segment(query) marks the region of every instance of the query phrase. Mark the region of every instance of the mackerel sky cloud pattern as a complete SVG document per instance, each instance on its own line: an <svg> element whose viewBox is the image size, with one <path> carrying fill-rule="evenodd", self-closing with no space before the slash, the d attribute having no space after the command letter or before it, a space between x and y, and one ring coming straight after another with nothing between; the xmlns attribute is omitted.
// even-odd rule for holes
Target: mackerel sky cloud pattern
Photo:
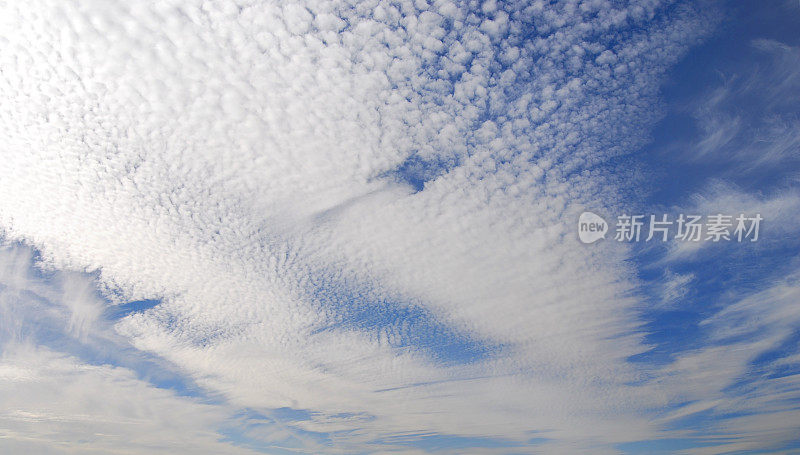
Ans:
<svg viewBox="0 0 800 455"><path fill-rule="evenodd" d="M800 17L798 4L786 1L768 13L756 4L588 1L547 2L172 0L156 2L34 0L0 3L0 399L0 451L41 453L368 453L707 453L796 449L800 398L800 324L796 218L799 214L797 106L785 101L800 96L799 36L786 31L785 21ZM761 213L765 219L759 242L746 245L617 244L607 239L584 246L574 228L582 213Z"/></svg>

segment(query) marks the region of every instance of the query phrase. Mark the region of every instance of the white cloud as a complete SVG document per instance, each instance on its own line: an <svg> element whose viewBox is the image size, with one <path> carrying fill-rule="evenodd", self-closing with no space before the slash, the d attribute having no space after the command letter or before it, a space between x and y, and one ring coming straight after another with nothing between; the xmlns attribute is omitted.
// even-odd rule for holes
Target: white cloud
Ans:
<svg viewBox="0 0 800 455"><path fill-rule="evenodd" d="M235 407L308 409L315 417L292 425L307 431L355 430L334 435L337 449L359 451L378 439L415 433L453 434L467 437L550 438L552 447L604 451L616 443L658 436L653 411L674 402L680 392L640 383L647 373L626 359L643 351L626 253L609 244L583 247L571 229L582 208L614 208L618 181L600 166L613 157L631 152L646 139L642 132L659 115L653 109L661 75L711 21L687 7L652 4L620 10L608 4L486 8L479 14L442 1L432 5L334 2L231 2L131 4L120 2L59 3L43 1L35 8L20 4L6 5L1 16L4 42L0 144L7 171L0 183L0 223L8 238L36 245L48 267L94 272L110 299L162 298L160 306L123 318L108 333L177 365L187 376ZM100 366L85 375L110 377L145 394L160 408L207 409L143 385L125 371ZM70 333L84 336L97 317L95 304L72 303ZM675 378L688 378L711 351L673 365ZM461 358L423 340L466 346ZM69 369L74 360L41 352L55 367ZM709 394L732 377L727 369L721 378L709 378ZM19 377L26 370L14 360L6 376ZM72 292L81 303L85 287Z"/></svg>
<svg viewBox="0 0 800 455"><path fill-rule="evenodd" d="M130 368L137 365L136 353L126 352L126 343L110 330L110 324L101 316L106 309L94 290L91 278L73 273L44 273L32 265L31 249L17 246L0 248L0 402L0 450L11 453L247 453L251 452L220 441L219 431L232 416L230 407L205 403L199 399L178 395L172 390L156 387L142 378L141 373L156 378L157 372ZM115 360L130 365L115 365Z"/></svg>
<svg viewBox="0 0 800 455"><path fill-rule="evenodd" d="M709 330L710 346L682 353L664 372L662 388L672 391L691 404L667 416L667 420L683 418L699 412L709 412L713 416L703 428L695 423L691 436L711 435L720 442L716 445L704 448L693 449L688 453L728 453L733 451L778 449L796 440L796 424L800 413L795 404L800 396L800 377L796 374L782 374L779 368L792 361L791 350L781 355L779 348L790 339L800 327L800 318L795 310L800 292L797 273L793 272L762 291L740 298L701 324ZM769 352L776 358L768 362L755 362Z"/></svg>
<svg viewBox="0 0 800 455"><path fill-rule="evenodd" d="M796 162L796 152L800 144L800 125L792 108L792 101L800 87L800 49L775 40L765 39L755 39L744 53L752 63L743 67L718 69L722 81L716 89L692 101L689 106L701 132L695 143L687 144L682 156L698 163L710 163L731 169L731 175L752 174L756 171L781 169Z"/></svg>
<svg viewBox="0 0 800 455"><path fill-rule="evenodd" d="M672 212L688 215L701 215L706 222L708 216L719 214L735 217L741 214L750 217L760 215L763 219L759 224L759 245L750 245L765 248L785 248L797 230L796 216L800 211L800 193L793 187L776 188L771 193L763 194L748 192L728 182L721 180L714 180L690 197L688 202L683 206L672 208ZM713 247L721 245L709 241L687 242L676 241L670 244L664 262L672 262L696 259ZM748 241L737 244L741 254L749 254Z"/></svg>
<svg viewBox="0 0 800 455"><path fill-rule="evenodd" d="M689 285L695 280L695 275L691 273L682 274L673 272L666 270L664 275L664 279L662 293L662 297L664 304L671 304L684 297L689 293L690 287Z"/></svg>
<svg viewBox="0 0 800 455"><path fill-rule="evenodd" d="M104 365L94 366L49 350L22 345L11 348L5 346L0 365L0 401L4 410L0 415L0 446L5 451L20 453L205 453L253 453L219 441L220 435L213 430L224 421L225 414L210 406L176 396L171 392L155 388L135 377L130 370Z"/></svg>

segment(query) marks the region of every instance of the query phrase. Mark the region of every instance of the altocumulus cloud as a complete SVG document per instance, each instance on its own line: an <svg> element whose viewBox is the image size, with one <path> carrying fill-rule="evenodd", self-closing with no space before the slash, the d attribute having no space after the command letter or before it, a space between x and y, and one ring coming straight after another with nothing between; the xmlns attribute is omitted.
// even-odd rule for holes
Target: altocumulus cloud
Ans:
<svg viewBox="0 0 800 455"><path fill-rule="evenodd" d="M0 446L58 453L82 449L185 452L345 452L452 450L612 452L621 443L687 435L670 424L695 408L713 409L752 356L785 338L795 323L781 312L798 291L792 276L704 323L721 337L762 298L778 302L753 339L738 345L739 356L718 356L715 344L658 365L629 361L646 350L629 251L606 241L587 249L574 235L574 221L585 207L612 212L625 204L626 184L640 177L614 164L647 142L647 130L659 119L658 92L666 71L717 23L715 9L677 2L507 2L253 1L75 2L7 2L0 13L0 154L0 225L9 249L3 251L3 310L24 315L5 318L0 398L6 411ZM702 433L715 436L753 430L745 444L785 441L789 429L760 433L757 427L793 411L776 405L763 420L746 413L773 393L796 393L795 381L772 381L735 410L743 415ZM696 365L714 360L718 376L700 377ZM773 54L787 50L767 41L755 44ZM46 437L36 433L43 421L57 422ZM38 327L34 335L11 336L18 327ZM55 408L42 403L54 392L63 397ZM703 383L688 392L686 380Z"/></svg>
<svg viewBox="0 0 800 455"><path fill-rule="evenodd" d="M217 432L234 414L233 410L163 388L154 387L152 381L169 379L158 370L168 371L168 366L157 360L151 360L127 346L104 317L105 305L96 293L92 278L75 273L45 272L34 264L31 249L17 246L0 250L0 372L0 401L3 405L0 420L3 451L10 453L53 453L95 451L106 453L149 452L167 453L176 450L197 453L239 452L238 448L220 443Z"/></svg>

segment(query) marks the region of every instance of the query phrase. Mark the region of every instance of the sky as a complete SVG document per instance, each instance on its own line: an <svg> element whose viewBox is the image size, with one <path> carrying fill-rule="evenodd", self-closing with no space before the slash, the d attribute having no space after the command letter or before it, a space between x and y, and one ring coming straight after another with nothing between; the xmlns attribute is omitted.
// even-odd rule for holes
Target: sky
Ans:
<svg viewBox="0 0 800 455"><path fill-rule="evenodd" d="M800 2L796 1L454 1L82 0L11 0L0 4L0 452L39 454L533 454L544 453L637 454L799 453L800 446ZM678 239L678 219L698 215L703 223L700 240ZM713 216L730 216L729 239L713 237ZM580 224L587 212L605 228L589 241ZM640 240L620 235L637 214L644 222ZM655 220L670 220L668 233L646 240ZM752 224L741 241L734 234L738 216Z"/></svg>

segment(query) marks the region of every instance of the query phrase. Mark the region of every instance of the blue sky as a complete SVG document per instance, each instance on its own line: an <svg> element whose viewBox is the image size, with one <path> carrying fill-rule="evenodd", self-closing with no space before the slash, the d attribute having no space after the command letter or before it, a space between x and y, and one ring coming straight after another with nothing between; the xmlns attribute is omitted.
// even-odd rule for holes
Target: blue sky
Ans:
<svg viewBox="0 0 800 455"><path fill-rule="evenodd" d="M46 0L0 6L0 154L0 452L43 454L80 453L571 453L792 453L800 450L800 186L800 3L788 0L772 2L590 1L541 2L349 1L61 2ZM761 216L758 241L679 241L616 241L619 215L677 217L681 214ZM606 238L583 244L576 220L586 211L601 215L609 227Z"/></svg>

